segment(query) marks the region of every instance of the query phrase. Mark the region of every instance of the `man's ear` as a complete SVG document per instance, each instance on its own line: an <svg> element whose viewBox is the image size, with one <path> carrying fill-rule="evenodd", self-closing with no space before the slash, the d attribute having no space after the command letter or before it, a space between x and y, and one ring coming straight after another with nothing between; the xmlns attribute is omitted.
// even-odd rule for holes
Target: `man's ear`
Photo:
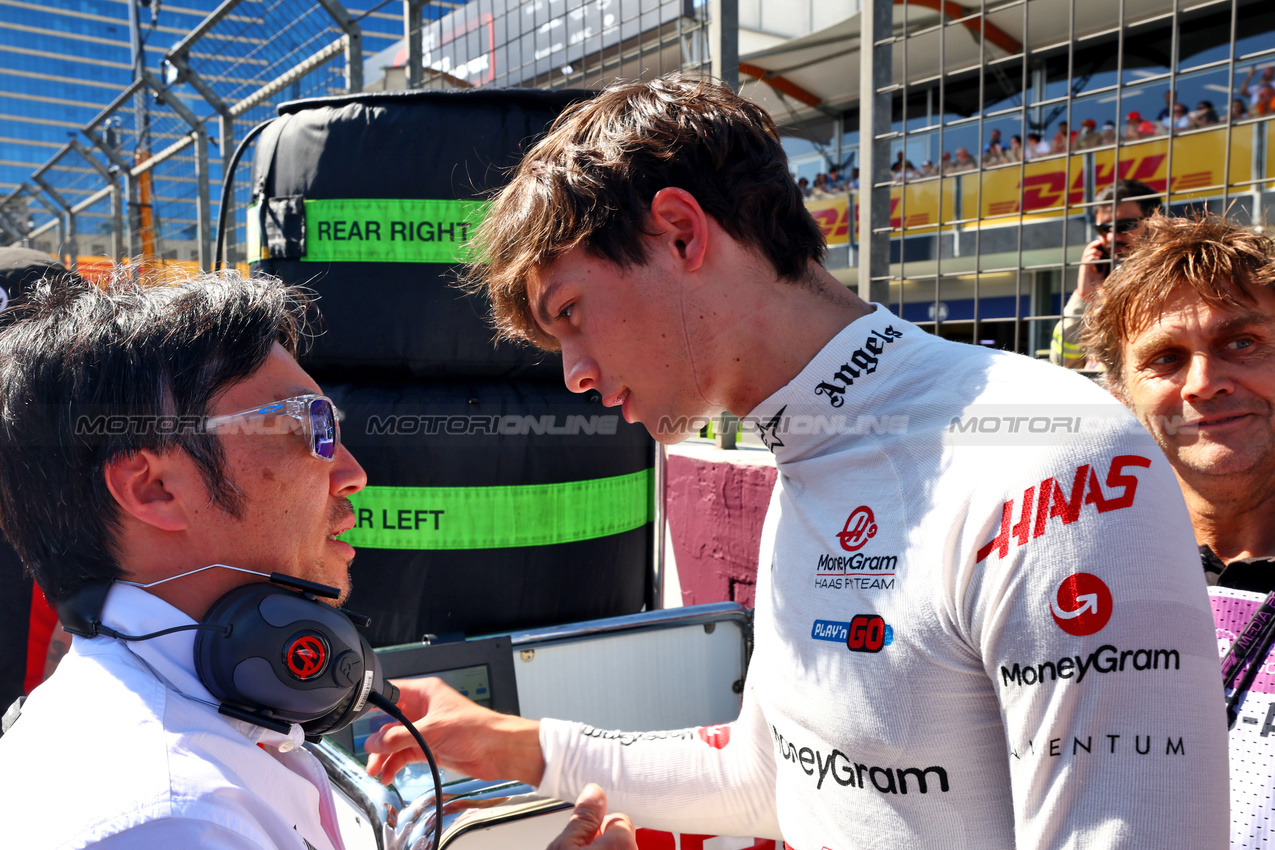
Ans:
<svg viewBox="0 0 1275 850"><path fill-rule="evenodd" d="M188 508L203 490L203 482L193 464L182 452L175 450L160 455L148 449L142 449L130 455L117 457L106 465L104 472L105 483L124 515L162 531L181 531L189 526Z"/></svg>
<svg viewBox="0 0 1275 850"><path fill-rule="evenodd" d="M658 234L657 239L662 249L668 250L675 261L683 266L685 271L695 271L701 267L707 253L709 232L708 217L694 197L688 192L680 188L668 187L657 192L651 202L651 230Z"/></svg>

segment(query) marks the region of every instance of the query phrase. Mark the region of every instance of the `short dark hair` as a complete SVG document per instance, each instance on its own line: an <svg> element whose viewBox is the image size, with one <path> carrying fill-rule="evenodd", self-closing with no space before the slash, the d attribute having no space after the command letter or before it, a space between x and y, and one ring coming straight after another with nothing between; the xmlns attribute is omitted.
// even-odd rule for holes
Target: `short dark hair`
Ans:
<svg viewBox="0 0 1275 850"><path fill-rule="evenodd" d="M646 263L643 230L655 193L670 186L685 189L728 234L770 262L780 278L801 283L807 279L810 263L824 259L826 243L791 176L775 123L763 109L715 82L672 75L646 82L615 85L563 112L547 136L524 157L509 184L499 192L476 236L477 262L468 270L471 286L491 298L496 329L506 338L529 341L545 349L557 349L557 341L539 329L531 312L526 292L528 275L577 247L623 268Z"/></svg>
<svg viewBox="0 0 1275 850"><path fill-rule="evenodd" d="M1106 366L1108 385L1120 395L1124 389L1124 344L1161 315L1165 303L1181 288L1186 288L1202 301L1213 305L1233 307L1257 302L1253 293L1261 288L1275 289L1275 240L1253 229L1239 226L1213 213L1197 213L1188 217L1171 217L1156 213L1146 220L1127 260L1110 275L1102 288L1099 303L1086 313L1082 341L1089 353Z"/></svg>
<svg viewBox="0 0 1275 850"><path fill-rule="evenodd" d="M227 477L221 441L201 428L147 427L163 417L202 421L221 392L259 369L276 341L294 355L305 332L309 293L271 278L248 278L232 270L178 281L143 282L127 267L120 267L96 285L72 277L37 283L11 325L0 333L0 525L51 603L91 582L116 578L122 573L114 549L120 509L105 484L104 469L111 461L147 449L157 452L184 450L198 467L213 503L236 517L242 512L241 494ZM128 423L126 428L96 428L94 422Z"/></svg>
<svg viewBox="0 0 1275 850"><path fill-rule="evenodd" d="M1142 217L1150 216L1161 207L1161 199L1156 190L1145 184L1135 180L1117 179L1099 192L1095 197L1095 210L1104 204L1118 204L1127 201L1136 202L1140 206Z"/></svg>

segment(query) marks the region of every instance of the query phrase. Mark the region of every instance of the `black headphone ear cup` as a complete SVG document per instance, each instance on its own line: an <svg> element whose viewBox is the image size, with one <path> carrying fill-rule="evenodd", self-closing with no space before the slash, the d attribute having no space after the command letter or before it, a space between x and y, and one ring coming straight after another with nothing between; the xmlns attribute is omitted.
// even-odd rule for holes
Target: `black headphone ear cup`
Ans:
<svg viewBox="0 0 1275 850"><path fill-rule="evenodd" d="M263 582L243 585L228 592L211 606L203 622L218 628L198 631L195 643L195 669L203 683L217 700L244 710L304 725L335 714L342 706L353 720L355 702L362 708L373 677L366 676L370 647L347 617L338 610L298 592Z"/></svg>
<svg viewBox="0 0 1275 850"><path fill-rule="evenodd" d="M392 703L397 701L397 689L384 678L379 659L366 639L359 635L363 660L361 680L358 687L352 689L347 698L326 715L301 724L308 737L317 737L344 728L369 710L368 695L374 690L386 696Z"/></svg>

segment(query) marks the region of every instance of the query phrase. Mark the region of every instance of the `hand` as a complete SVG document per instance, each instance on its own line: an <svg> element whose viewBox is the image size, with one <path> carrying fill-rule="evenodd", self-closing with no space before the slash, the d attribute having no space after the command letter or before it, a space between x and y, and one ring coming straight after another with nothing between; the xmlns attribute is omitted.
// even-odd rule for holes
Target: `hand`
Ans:
<svg viewBox="0 0 1275 850"><path fill-rule="evenodd" d="M547 850L582 850L587 847L593 850L637 850L636 836L633 824L625 814L606 815L606 795L598 785L591 784L586 787L577 800L574 811L566 828L561 835L550 844Z"/></svg>
<svg viewBox="0 0 1275 850"><path fill-rule="evenodd" d="M1111 268L1109 255L1102 239L1097 239L1088 244L1082 254L1077 286L1077 293L1087 301L1093 300L1096 296L1101 285L1107 277Z"/></svg>
<svg viewBox="0 0 1275 850"><path fill-rule="evenodd" d="M544 762L539 743L539 722L502 714L477 705L435 677L394 681L400 692L398 706L414 723L442 767L479 779L512 779L536 786L543 778ZM407 729L396 723L385 726L366 741L364 748L369 754L368 772L388 785L401 768L410 762L424 761L424 756Z"/></svg>

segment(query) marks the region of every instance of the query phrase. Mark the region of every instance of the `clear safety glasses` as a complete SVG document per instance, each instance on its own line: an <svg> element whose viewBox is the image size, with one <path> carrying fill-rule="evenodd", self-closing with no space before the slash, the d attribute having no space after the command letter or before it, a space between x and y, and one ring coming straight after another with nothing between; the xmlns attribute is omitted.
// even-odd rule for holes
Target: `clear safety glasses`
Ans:
<svg viewBox="0 0 1275 850"><path fill-rule="evenodd" d="M316 458L330 462L334 460L337 447L340 443L340 431L336 407L330 399L324 396L309 394L284 399L256 408L210 418L205 423L205 429L210 433L214 431L257 434L296 431L295 426L289 425L284 429L267 426L268 420L280 417L286 417L299 421L310 452Z"/></svg>

